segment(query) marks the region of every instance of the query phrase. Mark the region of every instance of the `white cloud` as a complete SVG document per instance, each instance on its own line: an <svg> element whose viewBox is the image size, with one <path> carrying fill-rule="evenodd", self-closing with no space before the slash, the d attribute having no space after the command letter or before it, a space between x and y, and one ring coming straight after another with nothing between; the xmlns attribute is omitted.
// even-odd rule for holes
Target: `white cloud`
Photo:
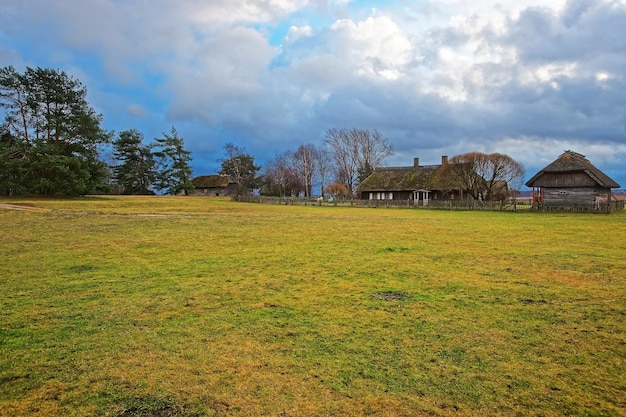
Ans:
<svg viewBox="0 0 626 417"><path fill-rule="evenodd" d="M301 27L293 26L290 27L286 37L285 38L286 42L291 42L295 41L299 38L304 37L311 37L313 34L313 29L310 25L306 25Z"/></svg>
<svg viewBox="0 0 626 417"><path fill-rule="evenodd" d="M406 70L408 65L413 59L413 46L408 37L390 18L383 16L375 18L370 16L364 21L356 23L347 19L338 20L331 28L336 34L337 50L344 54L344 58L351 62L353 69L357 75L364 75L379 76L386 79L398 79Z"/></svg>
<svg viewBox="0 0 626 417"><path fill-rule="evenodd" d="M473 3L462 0L398 1L385 3L339 0L160 0L146 1L98 0L82 1L6 0L0 7L0 38L29 47L0 46L0 65L59 65L106 92L107 101L119 106L103 109L105 116L122 112L147 119L167 116L167 123L192 123L194 132L226 130L253 143L270 143L277 148L293 146L294 141L315 141L330 127L377 127L394 142L400 158L425 155L437 160L444 153L452 155L473 150L512 153L532 168L554 159L560 151L571 148L602 162L612 163L610 148L624 156L626 100L626 2L622 0L487 0ZM285 31L280 49L271 46L277 39L276 28Z"/></svg>
<svg viewBox="0 0 626 417"><path fill-rule="evenodd" d="M163 0L169 7L178 6L182 8L182 12L190 21L199 23L203 25L224 25L271 22L281 18L300 9L309 4L309 0L213 0L209 1L201 0Z"/></svg>

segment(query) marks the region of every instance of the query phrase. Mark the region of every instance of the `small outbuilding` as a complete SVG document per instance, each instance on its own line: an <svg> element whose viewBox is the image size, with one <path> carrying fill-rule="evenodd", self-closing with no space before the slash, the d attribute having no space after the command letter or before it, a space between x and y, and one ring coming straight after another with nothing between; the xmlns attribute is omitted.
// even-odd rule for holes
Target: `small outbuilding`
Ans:
<svg viewBox="0 0 626 417"><path fill-rule="evenodd" d="M211 196L232 196L237 194L237 186L236 182L226 175L203 175L192 179L192 184L195 186L194 195Z"/></svg>
<svg viewBox="0 0 626 417"><path fill-rule="evenodd" d="M621 187L616 182L592 164L584 155L571 151L565 151L559 158L541 170L525 184L532 189L532 200L534 208L544 210L568 210L602 212L611 212L623 208L623 202L621 205L612 199L612 189Z"/></svg>

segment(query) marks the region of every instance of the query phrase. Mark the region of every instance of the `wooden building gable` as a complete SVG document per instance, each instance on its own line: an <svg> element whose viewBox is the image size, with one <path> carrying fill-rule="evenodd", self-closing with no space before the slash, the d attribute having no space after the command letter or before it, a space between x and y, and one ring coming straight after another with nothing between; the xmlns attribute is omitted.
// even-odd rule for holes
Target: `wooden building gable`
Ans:
<svg viewBox="0 0 626 417"><path fill-rule="evenodd" d="M564 207L575 206L599 206L608 203L611 199L611 188L620 188L617 183L596 167L583 155L572 151L565 151L559 158L541 170L525 183L527 187L533 188L533 205L538 206L560 206Z"/></svg>
<svg viewBox="0 0 626 417"><path fill-rule="evenodd" d="M541 170L525 184L530 187L566 187L593 186L597 185L604 188L617 188L621 187L617 183L596 167L583 155L572 151L565 151L559 158Z"/></svg>

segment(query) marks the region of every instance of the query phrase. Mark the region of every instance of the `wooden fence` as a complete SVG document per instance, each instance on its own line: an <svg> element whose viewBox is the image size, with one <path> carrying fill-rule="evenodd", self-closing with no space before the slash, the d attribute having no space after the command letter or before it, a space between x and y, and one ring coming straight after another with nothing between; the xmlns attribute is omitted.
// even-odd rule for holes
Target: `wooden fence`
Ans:
<svg viewBox="0 0 626 417"><path fill-rule="evenodd" d="M478 201L430 200L427 206L416 205L414 200L371 200L349 199L309 199L298 197L278 197L256 196L240 196L236 199L241 202L246 202L277 205L310 206L358 207L379 208L412 208L450 210L473 210L496 211L511 211L526 210L530 209L530 203L526 200L516 200L512 199L503 201L488 201L490 202Z"/></svg>
<svg viewBox="0 0 626 417"><path fill-rule="evenodd" d="M531 210L554 212L558 211L565 212L592 213L612 213L624 209L625 201L612 201L608 204L578 205L565 206L553 205L532 206L530 199L511 199L499 201L470 201L448 200L430 200L427 206L416 205L414 200L371 200L349 199L310 199L298 197L238 196L237 201L245 202L278 205L312 206L357 207L380 208L423 208L445 210L507 211Z"/></svg>
<svg viewBox="0 0 626 417"><path fill-rule="evenodd" d="M582 204L562 205L554 205L546 204L533 208L540 211L559 212L567 212L590 213L605 213L610 214L624 209L624 201L612 201L607 204L590 204L586 205Z"/></svg>

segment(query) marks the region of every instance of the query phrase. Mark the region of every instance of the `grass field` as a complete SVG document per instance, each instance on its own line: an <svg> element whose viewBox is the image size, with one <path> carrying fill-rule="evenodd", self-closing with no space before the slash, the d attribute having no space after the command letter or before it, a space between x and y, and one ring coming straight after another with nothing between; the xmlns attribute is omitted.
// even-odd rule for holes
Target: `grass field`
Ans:
<svg viewBox="0 0 626 417"><path fill-rule="evenodd" d="M0 416L114 416L118 417L227 416L626 416L626 212L609 215L433 211L429 210L266 206L203 198L133 197L66 199L0 199L0 222Z"/></svg>

